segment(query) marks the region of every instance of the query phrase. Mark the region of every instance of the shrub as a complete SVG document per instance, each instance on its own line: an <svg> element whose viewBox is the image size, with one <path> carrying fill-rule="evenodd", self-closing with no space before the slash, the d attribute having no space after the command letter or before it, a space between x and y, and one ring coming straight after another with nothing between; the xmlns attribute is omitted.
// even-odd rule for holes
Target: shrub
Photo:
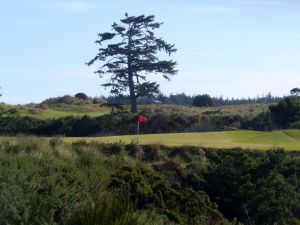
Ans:
<svg viewBox="0 0 300 225"><path fill-rule="evenodd" d="M274 127L275 126L273 122L272 115L269 110L261 113L255 117L249 122L246 121L243 125L244 128L256 130L262 130L260 131L268 130L272 130Z"/></svg>
<svg viewBox="0 0 300 225"><path fill-rule="evenodd" d="M82 99L80 100L84 100L88 99L88 97L85 93L80 92L82 93L79 93L75 94L75 98Z"/></svg>
<svg viewBox="0 0 300 225"><path fill-rule="evenodd" d="M114 225L135 224L155 225L170 224L169 220L182 225L220 224L225 225L230 224L221 213L236 224L279 224L286 225L299 224L300 214L300 194L299 190L300 158L299 152L287 152L281 149L266 152L235 149L228 150L204 149L193 147L175 147L153 146L147 147L134 144L126 145L119 143L114 146L98 143L76 142L70 146L62 145L63 151L55 152L48 148L48 142L44 139L20 137L16 139L6 138L0 139L0 224L27 224L31 225L50 224L110 224ZM124 154L123 149L130 154ZM106 155L102 151L109 151Z"/></svg>
<svg viewBox="0 0 300 225"><path fill-rule="evenodd" d="M214 105L213 99L208 95L206 94L204 95L198 95L193 98L193 102L192 105L198 107L209 107Z"/></svg>
<svg viewBox="0 0 300 225"><path fill-rule="evenodd" d="M298 98L299 97L292 96L288 97L287 97L280 101L277 105L273 105L269 107L269 109L274 119L274 122L281 128L288 128L292 123L300 120L300 102Z"/></svg>
<svg viewBox="0 0 300 225"><path fill-rule="evenodd" d="M138 168L124 167L117 173L112 176L109 186L112 190L116 191L127 198L136 203L139 208L156 208L159 212L167 215L169 219L177 223L198 224L207 224L204 222L213 223L212 221L223 221L225 225L227 220L223 220L222 215L212 208L212 204L210 201L208 196L202 191L196 191L191 188L186 188L177 186L177 188L172 186L167 179L157 173L145 168Z"/></svg>

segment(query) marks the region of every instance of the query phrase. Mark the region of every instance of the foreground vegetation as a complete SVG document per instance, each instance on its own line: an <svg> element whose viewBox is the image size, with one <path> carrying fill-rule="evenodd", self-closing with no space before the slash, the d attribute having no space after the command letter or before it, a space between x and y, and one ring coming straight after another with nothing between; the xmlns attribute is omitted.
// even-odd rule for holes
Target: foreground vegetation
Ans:
<svg viewBox="0 0 300 225"><path fill-rule="evenodd" d="M300 153L281 150L262 152L253 151L205 149L193 147L170 147L155 145L142 145L117 143L107 144L92 142L78 141L71 144L64 144L62 139L23 138L9 139L0 140L0 224L83 224L87 225L102 224L122 225L159 224L245 224L299 224L300 214L300 185L299 181L300 169Z"/></svg>
<svg viewBox="0 0 300 225"><path fill-rule="evenodd" d="M137 142L141 144L158 144L170 146L197 146L219 148L241 148L245 149L268 150L272 148L284 148L287 150L300 150L300 130L285 130L283 131L264 132L260 131L233 131L211 132L189 133L158 134L140 135L112 136L107 137L85 138L84 140L91 142L92 141L96 141L108 143L112 143L120 141L128 144ZM79 137L77 138L72 137L63 139L70 143L77 140L83 139Z"/></svg>

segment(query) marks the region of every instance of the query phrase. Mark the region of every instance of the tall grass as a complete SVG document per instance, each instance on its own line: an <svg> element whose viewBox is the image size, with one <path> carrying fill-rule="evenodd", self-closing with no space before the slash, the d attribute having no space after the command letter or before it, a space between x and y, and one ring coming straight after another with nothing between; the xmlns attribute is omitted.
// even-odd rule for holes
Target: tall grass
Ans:
<svg viewBox="0 0 300 225"><path fill-rule="evenodd" d="M158 215L152 211L142 211L138 210L131 204L126 201L121 199L116 196L111 195L103 197L97 201L84 206L81 210L77 211L67 223L67 225L166 225L171 223L167 222L166 218L162 216Z"/></svg>
<svg viewBox="0 0 300 225"><path fill-rule="evenodd" d="M43 139L23 138L0 141L0 224L62 224L71 214L75 210L81 205L96 198L101 193L105 192L106 180L109 176L109 166L104 170L101 156L99 152L92 155L87 155L87 151L80 154L75 153L71 147L65 146L64 152L60 153L46 145L47 141Z"/></svg>

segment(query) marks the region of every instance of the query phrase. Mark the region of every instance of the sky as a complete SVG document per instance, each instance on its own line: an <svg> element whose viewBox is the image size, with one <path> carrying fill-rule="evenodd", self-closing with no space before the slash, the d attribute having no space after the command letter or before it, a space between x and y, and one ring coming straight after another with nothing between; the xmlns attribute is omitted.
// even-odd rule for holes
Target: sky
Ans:
<svg viewBox="0 0 300 225"><path fill-rule="evenodd" d="M163 79L157 75L150 76L161 84L161 91L166 94L184 92L191 95L207 93L212 96L235 97L255 97L269 92L277 96L287 95L290 89L300 86L300 0L150 0L39 0L1 0L0 13L0 83L2 96L0 101L12 104L36 103L50 97L62 96L68 94L73 95L79 92L83 92L91 96L109 95L109 90L105 90L99 85L106 82L108 77L99 78L94 72L99 64L89 67L84 64L97 54L98 46L94 43L98 33L110 31L111 25L123 18L125 13L137 16L142 14L149 15L153 14L158 22L164 22L156 35L175 45L178 50L171 58L177 61L179 73L169 81Z"/></svg>

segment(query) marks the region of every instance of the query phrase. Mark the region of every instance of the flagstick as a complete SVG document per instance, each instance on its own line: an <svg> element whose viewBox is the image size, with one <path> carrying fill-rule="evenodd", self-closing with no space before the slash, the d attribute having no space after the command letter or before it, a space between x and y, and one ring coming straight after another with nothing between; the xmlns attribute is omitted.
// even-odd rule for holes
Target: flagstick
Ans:
<svg viewBox="0 0 300 225"><path fill-rule="evenodd" d="M140 122L138 120L137 133L137 144L139 141L138 137L139 133L140 127Z"/></svg>

